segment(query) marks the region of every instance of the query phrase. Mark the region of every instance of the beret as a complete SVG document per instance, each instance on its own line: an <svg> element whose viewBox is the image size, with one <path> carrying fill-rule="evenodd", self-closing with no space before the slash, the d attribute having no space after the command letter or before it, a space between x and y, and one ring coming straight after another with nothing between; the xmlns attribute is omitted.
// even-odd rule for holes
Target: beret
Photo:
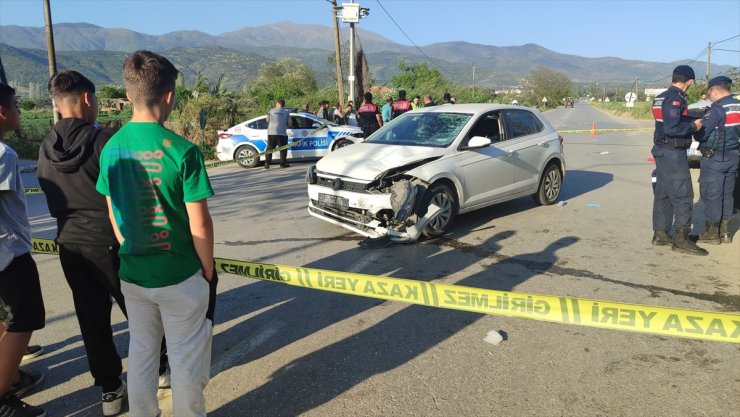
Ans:
<svg viewBox="0 0 740 417"><path fill-rule="evenodd" d="M694 71L690 66L686 65L679 65L673 70L673 74L679 74L684 76L690 79L695 79L695 75Z"/></svg>
<svg viewBox="0 0 740 417"><path fill-rule="evenodd" d="M710 88L717 85L724 84L731 84L732 80L728 77L724 76L719 76L712 78L708 83L708 88Z"/></svg>

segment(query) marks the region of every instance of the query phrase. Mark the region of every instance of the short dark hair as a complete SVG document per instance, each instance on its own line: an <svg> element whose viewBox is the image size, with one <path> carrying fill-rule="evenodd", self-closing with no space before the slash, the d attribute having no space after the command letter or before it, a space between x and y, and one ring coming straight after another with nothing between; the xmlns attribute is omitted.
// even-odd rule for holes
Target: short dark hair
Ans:
<svg viewBox="0 0 740 417"><path fill-rule="evenodd" d="M448 101L450 101L451 97L451 94L449 92L445 92L443 96L443 100Z"/></svg>
<svg viewBox="0 0 740 417"><path fill-rule="evenodd" d="M405 100L406 98L406 91L404 90L398 90L399 100Z"/></svg>
<svg viewBox="0 0 740 417"><path fill-rule="evenodd" d="M414 99L420 99L422 98L418 95L414 96Z"/></svg>
<svg viewBox="0 0 740 417"><path fill-rule="evenodd" d="M82 92L96 93L95 85L87 78L79 72L71 70L64 70L53 75L48 82L48 91L52 97L59 98L70 95L84 93Z"/></svg>
<svg viewBox="0 0 740 417"><path fill-rule="evenodd" d="M693 78L691 78L681 74L675 74L675 72L672 76L672 83L684 83Z"/></svg>
<svg viewBox="0 0 740 417"><path fill-rule="evenodd" d="M717 83L713 85L710 89L712 88L716 88L722 91L726 92L730 92L731 90L731 83L723 82L721 83Z"/></svg>
<svg viewBox="0 0 740 417"><path fill-rule="evenodd" d="M281 105L281 107L283 107L285 106L285 101L283 99L279 99L275 101Z"/></svg>
<svg viewBox="0 0 740 417"><path fill-rule="evenodd" d="M16 96L16 92L14 88L4 83L0 83L0 106L9 107L14 101Z"/></svg>
<svg viewBox="0 0 740 417"><path fill-rule="evenodd" d="M123 71L123 79L125 88L130 98L134 102L143 102L147 105L153 104L161 98L165 93L175 90L177 77L179 72L171 62L164 57L151 51L141 50L135 52L124 60Z"/></svg>
<svg viewBox="0 0 740 417"><path fill-rule="evenodd" d="M363 97L366 102L372 102L373 98L372 93L370 92L365 92Z"/></svg>

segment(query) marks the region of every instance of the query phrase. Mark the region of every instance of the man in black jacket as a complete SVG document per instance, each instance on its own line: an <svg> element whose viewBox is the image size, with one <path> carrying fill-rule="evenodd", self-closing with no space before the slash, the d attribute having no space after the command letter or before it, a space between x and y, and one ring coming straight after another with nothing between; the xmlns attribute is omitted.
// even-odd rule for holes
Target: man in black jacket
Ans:
<svg viewBox="0 0 740 417"><path fill-rule="evenodd" d="M94 126L98 113L94 84L77 71L62 71L53 76L49 82L49 91L62 118L44 139L39 150L38 175L40 185L46 196L50 214L57 219L57 239L62 267L71 290L91 373L97 386L101 386L103 414L107 416L119 414L122 401L126 394L126 385L121 381L122 365L114 343L111 322L112 296L126 315L126 311L118 276L119 262L118 251L119 247L110 222L105 198L94 189L99 175L99 156L112 134Z"/></svg>

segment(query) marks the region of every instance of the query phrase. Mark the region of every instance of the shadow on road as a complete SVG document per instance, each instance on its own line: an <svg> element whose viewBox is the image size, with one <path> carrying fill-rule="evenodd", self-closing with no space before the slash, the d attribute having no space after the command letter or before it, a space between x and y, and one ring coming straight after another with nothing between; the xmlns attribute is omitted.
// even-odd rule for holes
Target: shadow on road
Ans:
<svg viewBox="0 0 740 417"><path fill-rule="evenodd" d="M483 316L479 314L412 305L367 328L360 319L355 324L361 329L358 333L297 359L277 370L266 383L212 412L212 416L296 416L322 405L371 377L402 365L441 343ZM248 320L247 325L255 329L281 322L283 326L277 335L239 359L240 364L255 360L334 323L347 319L385 301L346 296L297 288L288 290L281 298L285 302ZM444 267L450 268L447 273L453 273L479 261L481 252L495 259L505 240L513 236L516 232L506 230L498 233L479 245L473 246L477 251L476 257L464 251L446 250L435 242L382 249L380 255L391 259L384 271L376 265L373 275L391 272L394 277L417 278L421 269L443 271L436 276L424 278L428 280L445 276ZM541 268L533 272L522 267L519 255L488 266L485 270L456 282L461 285L508 291L535 275L542 273ZM539 259L538 266L552 267L557 261L556 251L578 241L573 237L564 237L552 243L541 252L520 255L523 259ZM344 259L361 256L363 249L352 249L333 256ZM306 266L320 268L332 260L323 259ZM237 288L233 292L250 291L253 299L257 288L247 289ZM241 298L235 294L225 294L221 299L223 305L230 297ZM265 300L260 305L250 306L252 311L273 301ZM241 309L233 315L245 314Z"/></svg>

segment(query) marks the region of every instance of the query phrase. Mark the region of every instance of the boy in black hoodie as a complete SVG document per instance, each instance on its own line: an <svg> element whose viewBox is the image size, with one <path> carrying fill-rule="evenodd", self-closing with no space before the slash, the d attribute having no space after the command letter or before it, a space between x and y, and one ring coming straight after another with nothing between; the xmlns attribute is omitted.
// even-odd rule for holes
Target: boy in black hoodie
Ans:
<svg viewBox="0 0 740 417"><path fill-rule="evenodd" d="M109 220L105 199L94 190L99 173L99 156L111 134L93 126L98 114L94 83L76 71L61 71L49 80L48 89L62 118L44 139L39 150L38 169L39 183L46 196L50 214L57 219L57 239L62 267L71 290L91 373L97 386L102 388L102 406L104 416L119 414L127 386L121 380L122 364L114 343L111 322L112 297L116 300L122 311L126 312L117 274L119 269L118 244Z"/></svg>
<svg viewBox="0 0 740 417"><path fill-rule="evenodd" d="M102 388L102 407L105 416L118 414L127 390L121 378L122 364L114 343L111 325L112 296L126 316L126 310L118 276L119 262L118 252L119 246L110 223L106 201L95 189L99 173L99 157L104 146L112 134L95 126L98 110L94 84L77 71L61 71L49 80L48 88L57 110L63 116L43 141L39 151L38 168L39 183L46 196L50 214L57 219L57 239L62 267L71 290L91 373L97 386ZM162 341L159 388L169 388L169 373L165 345Z"/></svg>

